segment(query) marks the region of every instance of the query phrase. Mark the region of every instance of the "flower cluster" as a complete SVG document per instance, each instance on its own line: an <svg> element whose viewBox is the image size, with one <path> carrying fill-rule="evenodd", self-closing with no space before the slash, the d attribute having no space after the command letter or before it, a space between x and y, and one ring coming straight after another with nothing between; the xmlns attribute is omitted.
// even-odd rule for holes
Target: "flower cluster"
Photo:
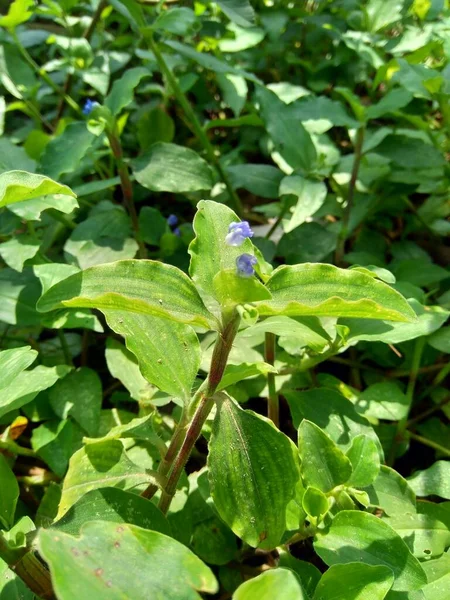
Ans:
<svg viewBox="0 0 450 600"><path fill-rule="evenodd" d="M90 99L87 99L83 107L82 111L83 115L88 116L92 111L95 107L99 105L99 103Z"/></svg>
<svg viewBox="0 0 450 600"><path fill-rule="evenodd" d="M253 237L254 234L249 225L248 221L243 221L239 222L234 222L229 225L228 235L226 236L225 241L228 245L237 247L242 245L245 239Z"/></svg>

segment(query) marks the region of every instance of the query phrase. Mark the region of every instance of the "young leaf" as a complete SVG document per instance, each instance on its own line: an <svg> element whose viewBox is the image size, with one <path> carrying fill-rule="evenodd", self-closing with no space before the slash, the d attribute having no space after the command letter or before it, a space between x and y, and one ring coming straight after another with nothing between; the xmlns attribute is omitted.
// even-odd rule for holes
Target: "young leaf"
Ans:
<svg viewBox="0 0 450 600"><path fill-rule="evenodd" d="M155 261L143 260L125 260L110 264L96 266L71 276L52 287L39 300L37 307L39 311L46 312L65 306L89 307L101 309L122 310L140 314L148 314L171 319L181 322L194 324L208 328L217 326L213 317L206 309L193 284L185 274L175 267Z"/></svg>
<svg viewBox="0 0 450 600"><path fill-rule="evenodd" d="M132 167L137 181L144 187L150 190L160 192L184 193L211 189L213 183L211 170L208 164L194 151L189 148L173 144L159 142L154 144L143 154L132 162Z"/></svg>
<svg viewBox="0 0 450 600"><path fill-rule="evenodd" d="M375 516L367 513L350 510L345 510L336 515L329 530L318 535L314 544L316 551L328 566L343 563L363 562L370 565L379 565L388 567L394 574L395 579L392 589L398 591L409 591L419 589L427 582L425 574L418 560L413 556L404 542L392 528Z"/></svg>
<svg viewBox="0 0 450 600"><path fill-rule="evenodd" d="M0 352L0 374L1 372L0 389L1 389L7 386L23 371L34 362L38 354L36 350L32 350L30 346L21 347L5 350Z"/></svg>
<svg viewBox="0 0 450 600"><path fill-rule="evenodd" d="M200 600L199 591L213 593L218 589L215 577L208 567L187 548L175 540L155 531L150 531L133 525L112 523L101 521L91 521L82 527L79 538L55 530L41 530L38 541L39 551L49 565L56 593L61 600L78 600L83 597L94 597L98 600L145 600L155 593L161 598L169 600Z"/></svg>
<svg viewBox="0 0 450 600"><path fill-rule="evenodd" d="M153 503L133 493L116 488L108 487L100 489L95 489L87 493L75 503L61 519L53 523L52 528L73 535L79 535L81 527L87 522L95 520L101 515L102 520L117 523L126 523L170 535L170 527L165 517Z"/></svg>
<svg viewBox="0 0 450 600"><path fill-rule="evenodd" d="M151 72L147 68L141 67L136 67L125 71L124 75L119 79L115 81L110 92L106 98L104 104L111 112L113 116L118 115L126 106L132 102L135 89L143 78L151 75Z"/></svg>
<svg viewBox="0 0 450 600"><path fill-rule="evenodd" d="M368 564L358 562L333 565L323 574L316 588L313 600L334 600L340 598L344 598L348 600L383 600L393 583L394 577L391 569L386 566L372 566Z"/></svg>
<svg viewBox="0 0 450 600"><path fill-rule="evenodd" d="M222 10L228 17L231 20L241 27L250 27L254 25L255 17L255 12L249 0L218 0L218 4Z"/></svg>
<svg viewBox="0 0 450 600"><path fill-rule="evenodd" d="M68 187L58 183L43 175L34 174L23 171L18 170L14 171L10 171L0 174L0 208L11 204L25 201L42 196L50 194L62 194L76 197L75 193Z"/></svg>
<svg viewBox="0 0 450 600"><path fill-rule="evenodd" d="M300 582L292 570L283 568L278 568L269 570L254 578L247 581L240 586L233 595L233 600L274 600L274 598L283 598L283 600L308 600L308 597L304 591Z"/></svg>
<svg viewBox="0 0 450 600"><path fill-rule="evenodd" d="M109 440L107 441L90 444L79 450L71 457L68 471L63 483L61 499L56 519L60 519L83 495L92 490L105 487L115 487L119 486L123 489L133 489L142 484L149 484L153 477L143 469L134 464L128 457L121 442L117 440Z"/></svg>
<svg viewBox="0 0 450 600"><path fill-rule="evenodd" d="M19 25L29 20L33 13L29 9L34 6L33 0L14 0L11 4L8 9L8 13L4 16L0 17L0 27L11 28L13 29Z"/></svg>
<svg viewBox="0 0 450 600"><path fill-rule="evenodd" d="M416 502L415 495L408 483L398 472L382 464L379 473L374 482L368 487L364 489L368 494L371 506L382 508L385 513L390 516L398 514L411 513L416 513Z"/></svg>
<svg viewBox="0 0 450 600"><path fill-rule="evenodd" d="M320 518L321 518L328 512L329 508L328 500L325 494L317 488L308 485L302 500L302 506L309 518L309 520L313 519L315 523Z"/></svg>
<svg viewBox="0 0 450 600"><path fill-rule="evenodd" d="M304 420L300 425L298 432L298 440L300 456L302 459L302 475L306 485L315 487L325 493L331 491L337 486L347 482L352 472L352 467L350 461L345 455L327 435L316 425L310 421Z"/></svg>
<svg viewBox="0 0 450 600"><path fill-rule="evenodd" d="M345 270L326 264L306 264L291 266L281 266L275 270L267 283L267 287L272 294L272 300L259 302L256 305L261 315L285 314L289 316L304 315L346 317L363 317L367 319L380 319L396 321L412 321L416 318L414 312L403 297L388 285L368 275L352 270Z"/></svg>
<svg viewBox="0 0 450 600"><path fill-rule="evenodd" d="M424 497L434 495L450 500L450 461L439 460L426 470L418 471L413 475L407 479L407 483L417 496Z"/></svg>
<svg viewBox="0 0 450 600"><path fill-rule="evenodd" d="M0 487L2 491L0 495L0 522L4 528L9 529L14 523L14 518L16 506L20 491L18 483L16 478L4 455L0 453Z"/></svg>
<svg viewBox="0 0 450 600"><path fill-rule="evenodd" d="M149 315L137 314L121 311L105 310L104 314L110 327L125 338L127 347L137 358L141 372L148 381L158 387L163 391L187 402L191 396L192 387L200 365L201 357L201 351L197 336L191 327Z"/></svg>
<svg viewBox="0 0 450 600"><path fill-rule="evenodd" d="M352 465L353 473L348 481L348 485L359 487L369 486L376 478L380 470L380 458L378 448L375 442L371 439L363 435L359 435L353 439L352 445L349 449L346 454Z"/></svg>
<svg viewBox="0 0 450 600"><path fill-rule="evenodd" d="M181 7L183 8L173 8L165 12L160 13L159 15L152 25L152 29L166 31L176 35L187 35L190 29L194 24L196 20L196 16L194 12L191 8Z"/></svg>
<svg viewBox="0 0 450 600"><path fill-rule="evenodd" d="M285 529L285 517L287 505L294 495L299 473L291 441L271 424L251 411L244 411L231 397L223 396L219 403L209 446L208 464L212 498L221 517L240 538L253 547L274 548L280 541Z"/></svg>

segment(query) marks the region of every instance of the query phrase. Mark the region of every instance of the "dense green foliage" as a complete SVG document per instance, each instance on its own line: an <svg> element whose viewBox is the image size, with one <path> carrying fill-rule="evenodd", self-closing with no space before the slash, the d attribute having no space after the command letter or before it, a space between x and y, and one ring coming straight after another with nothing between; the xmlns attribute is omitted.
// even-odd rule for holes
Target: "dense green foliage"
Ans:
<svg viewBox="0 0 450 600"><path fill-rule="evenodd" d="M61 600L193 600L204 597L225 600L448 600L450 591L450 396L445 382L450 370L449 218L450 214L450 8L447 0L226 0L189 2L121 0L13 0L0 18L0 600Z"/></svg>

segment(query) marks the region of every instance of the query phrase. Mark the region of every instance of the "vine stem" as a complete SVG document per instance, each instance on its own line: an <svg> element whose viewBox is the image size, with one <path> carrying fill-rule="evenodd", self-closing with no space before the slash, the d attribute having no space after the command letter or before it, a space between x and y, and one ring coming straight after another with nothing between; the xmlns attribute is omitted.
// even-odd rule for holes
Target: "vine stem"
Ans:
<svg viewBox="0 0 450 600"><path fill-rule="evenodd" d="M272 372L268 372L267 376L268 390L268 417L272 420L276 427L279 427L279 397L276 390L275 379L275 374ZM276 348L276 341L275 334L266 331L265 336L265 343L264 352L265 362L273 366L274 365Z"/></svg>
<svg viewBox="0 0 450 600"><path fill-rule="evenodd" d="M20 446L12 440L4 440L0 439L0 450L5 450L13 454L30 457L35 457L36 453L31 449Z"/></svg>
<svg viewBox="0 0 450 600"><path fill-rule="evenodd" d="M185 436L174 458L165 488L164 488L158 505L161 511L166 514L174 497L179 479L182 473L197 440L201 433L202 428L214 404L214 394L222 378L233 342L239 328L240 318L237 312L234 312L225 323L218 335L213 351L210 370L207 379L192 399L188 413L193 415L187 427Z"/></svg>
<svg viewBox="0 0 450 600"><path fill-rule="evenodd" d="M152 34L147 37L149 46L155 56L160 68L170 85L176 98L183 110L188 120L187 124L196 136L202 145L210 162L213 164L226 187L230 197L230 203L237 214L241 216L243 212L242 202L232 185L230 178L221 164L215 150L201 124L195 112L179 84L176 78L168 66Z"/></svg>
<svg viewBox="0 0 450 600"><path fill-rule="evenodd" d="M107 131L108 140L116 163L117 169L120 179L124 202L131 220L132 226L135 233L137 242L139 246L139 254L140 258L146 258L146 250L145 246L140 238L139 222L134 202L134 197L133 188L128 167L124 160L123 151L118 132L115 126L113 131Z"/></svg>
<svg viewBox="0 0 450 600"><path fill-rule="evenodd" d="M450 458L450 450L447 448L429 439L419 435L412 432L408 432L409 437L414 440L435 450L440 452L446 456Z"/></svg>
<svg viewBox="0 0 450 600"><path fill-rule="evenodd" d="M351 176L349 184L347 199L347 203L343 213L341 232L340 230L335 253L335 264L339 267L342 263L345 250L345 243L348 236L348 231L351 213L353 206L357 178L362 157L362 150L364 141L365 127L363 124L357 131L354 152L354 159Z"/></svg>

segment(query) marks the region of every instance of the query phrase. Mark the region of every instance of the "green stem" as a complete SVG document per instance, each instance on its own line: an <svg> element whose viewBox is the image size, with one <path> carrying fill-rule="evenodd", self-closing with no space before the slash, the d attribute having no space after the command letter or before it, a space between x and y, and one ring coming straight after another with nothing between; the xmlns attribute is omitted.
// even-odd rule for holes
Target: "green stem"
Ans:
<svg viewBox="0 0 450 600"><path fill-rule="evenodd" d="M68 344L64 334L63 330L59 329L58 332L58 336L64 356L66 362L69 366L73 366L73 363L72 358Z"/></svg>
<svg viewBox="0 0 450 600"><path fill-rule="evenodd" d="M429 408L418 415L408 420L406 424L407 429L431 415L437 412L450 403L450 395L439 403Z"/></svg>
<svg viewBox="0 0 450 600"><path fill-rule="evenodd" d="M450 450L447 448L433 441L412 432L408 432L409 437L414 440L435 450L440 452L446 456L450 457Z"/></svg>
<svg viewBox="0 0 450 600"><path fill-rule="evenodd" d="M268 231L265 236L266 239L269 239L280 225L284 217L288 211L289 207L288 203L285 201L282 206L280 213L275 221Z"/></svg>
<svg viewBox="0 0 450 600"><path fill-rule="evenodd" d="M343 215L342 222L335 253L335 264L339 266L342 264L345 251L345 243L348 236L350 217L353 206L357 178L362 157L362 150L364 141L365 127L363 124L357 131L354 153L354 159L352 171L348 189L347 202Z"/></svg>
<svg viewBox="0 0 450 600"><path fill-rule="evenodd" d="M191 129L202 145L210 162L214 165L227 189L230 197L230 204L240 217L243 213L243 207L240 199L233 187L230 178L221 164L218 156L206 133L202 127L196 114L174 75L166 63L157 43L155 41L152 35L148 35L148 43L150 48L154 54L161 70L171 87L176 98L188 119L188 123Z"/></svg>
<svg viewBox="0 0 450 600"><path fill-rule="evenodd" d="M58 95L62 97L65 101L77 114L81 115L82 111L76 102L58 86L34 60L20 41L15 31L16 30L10 30L11 35L19 51L25 60L40 78L44 80Z"/></svg>
<svg viewBox="0 0 450 600"><path fill-rule="evenodd" d="M169 508L177 487L178 482L181 475L197 440L200 435L203 426L214 404L213 396L222 378L233 342L239 328L240 316L235 312L226 323L218 335L213 352L210 371L203 390L195 395L191 405L195 406L198 398L198 404L187 429L186 435L180 448L175 457L171 471L165 488L162 493L158 507L166 514Z"/></svg>
<svg viewBox="0 0 450 600"><path fill-rule="evenodd" d="M272 371L267 374L268 392L268 417L272 420L276 427L279 427L279 399L275 383L275 375ZM265 338L265 346L264 350L265 362L273 366L275 361L276 341L275 334L266 331Z"/></svg>
<svg viewBox="0 0 450 600"><path fill-rule="evenodd" d="M17 444L12 440L0 440L0 450L5 450L13 454L30 457L35 457L36 455L34 451L30 449L22 447Z"/></svg>
<svg viewBox="0 0 450 600"><path fill-rule="evenodd" d="M139 246L139 252L140 258L146 258L146 249L140 237L139 222L134 202L134 197L133 188L128 167L124 160L123 151L119 135L117 129L107 133L111 148L116 163L117 169L120 179L124 202L131 220L132 226L135 233L137 242Z"/></svg>

